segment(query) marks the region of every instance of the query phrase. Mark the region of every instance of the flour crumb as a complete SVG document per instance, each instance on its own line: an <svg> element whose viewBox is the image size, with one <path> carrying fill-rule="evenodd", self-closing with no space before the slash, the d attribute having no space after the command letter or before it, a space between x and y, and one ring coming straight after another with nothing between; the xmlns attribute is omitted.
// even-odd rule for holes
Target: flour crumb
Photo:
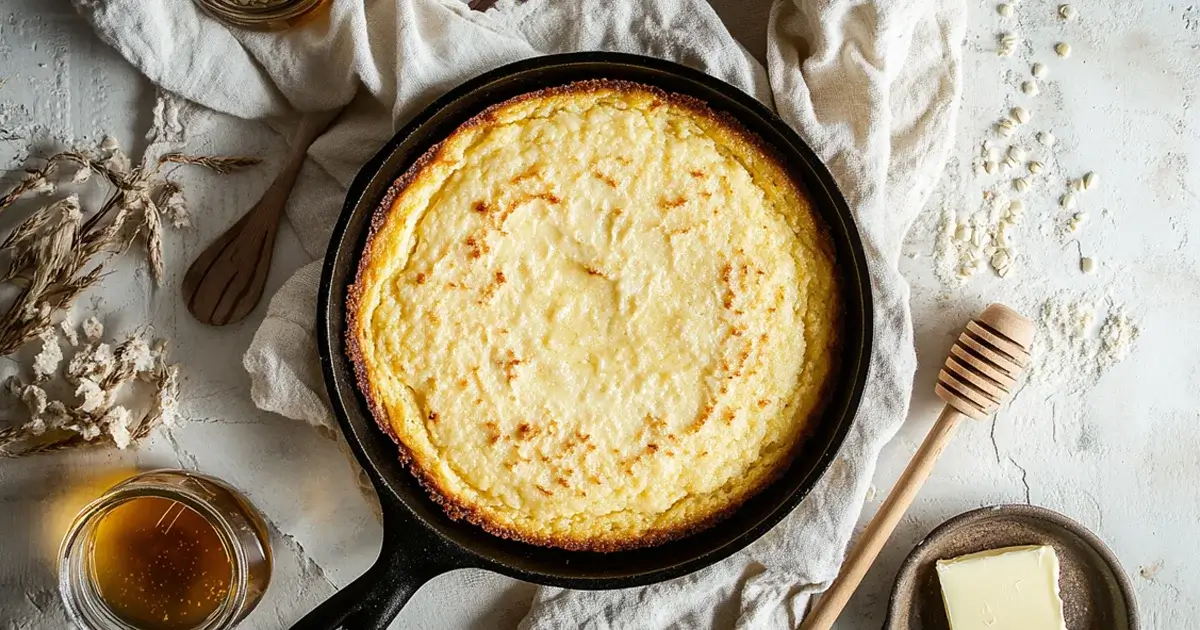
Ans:
<svg viewBox="0 0 1200 630"><path fill-rule="evenodd" d="M1017 257L1015 231L1023 216L1025 204L1012 200L1002 190L984 190L978 207L957 212L945 205L934 248L935 273L944 284L962 284L986 268L990 268L998 276L1006 276L1014 266Z"/></svg>
<svg viewBox="0 0 1200 630"><path fill-rule="evenodd" d="M163 207L163 214L170 222L173 228L180 229L190 227L191 223L190 212L183 194L182 189L173 191L169 194Z"/></svg>
<svg viewBox="0 0 1200 630"><path fill-rule="evenodd" d="M1142 578L1149 580L1153 580L1164 566L1164 560L1159 560L1147 565L1139 568L1139 573Z"/></svg>
<svg viewBox="0 0 1200 630"><path fill-rule="evenodd" d="M46 381L55 375L63 358L63 354L54 327L49 327L39 337L42 344L42 350L34 357L32 367L34 373L35 381L40 382Z"/></svg>
<svg viewBox="0 0 1200 630"><path fill-rule="evenodd" d="M155 368L157 358L149 345L141 335L131 336L123 345L125 348L121 358L127 363L129 368L138 373L149 372Z"/></svg>
<svg viewBox="0 0 1200 630"><path fill-rule="evenodd" d="M163 423L169 427L175 426L180 417L178 398L179 380L179 371L177 366L162 366L160 370L160 387L156 396L156 404Z"/></svg>
<svg viewBox="0 0 1200 630"><path fill-rule="evenodd" d="M94 343L99 341L103 335L103 324L95 316L91 316L82 323L82 332L87 340Z"/></svg>
<svg viewBox="0 0 1200 630"><path fill-rule="evenodd" d="M132 441L132 436L130 431L131 417L131 413L125 408L121 406L115 406L110 408L101 421L108 433L112 438L115 446L119 449L124 449L128 447Z"/></svg>
<svg viewBox="0 0 1200 630"><path fill-rule="evenodd" d="M39 435L45 431L46 425L43 415L46 411L48 406L48 396L45 390L35 385L22 385L17 381L9 385L16 391L20 399L27 407L31 416L30 429L35 435Z"/></svg>
<svg viewBox="0 0 1200 630"><path fill-rule="evenodd" d="M60 324L61 333L64 338L71 347L77 347L79 344L79 339L77 331L74 325L68 318L61 321Z"/></svg>
<svg viewBox="0 0 1200 630"><path fill-rule="evenodd" d="M152 113L153 119L151 127L147 133L146 138L150 144L164 143L169 144L182 144L186 138L186 130L181 120L180 113L181 99L170 92L159 88L156 93L156 99Z"/></svg>
<svg viewBox="0 0 1200 630"><path fill-rule="evenodd" d="M104 407L108 401L108 396L102 387L94 380L90 378L81 378L76 388L75 395L80 401L78 409L84 412L90 413L98 411Z"/></svg>
<svg viewBox="0 0 1200 630"><path fill-rule="evenodd" d="M1098 300L1085 297L1076 299L1059 295L1044 302L1040 319L1040 328L1034 340L1036 362L1030 369L1031 377L1041 382L1065 386L1068 391L1076 392L1089 388L1097 382L1101 376L1128 357L1140 332L1136 324L1126 312L1123 305L1116 304L1109 298Z"/></svg>

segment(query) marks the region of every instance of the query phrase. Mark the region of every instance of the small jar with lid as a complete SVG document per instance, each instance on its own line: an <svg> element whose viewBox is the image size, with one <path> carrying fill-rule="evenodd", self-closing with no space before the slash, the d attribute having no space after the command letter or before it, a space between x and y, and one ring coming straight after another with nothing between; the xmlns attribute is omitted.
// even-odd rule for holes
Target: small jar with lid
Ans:
<svg viewBox="0 0 1200 630"><path fill-rule="evenodd" d="M78 513L61 545L59 557L59 588L68 615L79 628L90 630L221 630L232 628L254 608L269 585L272 563L268 532L261 517L239 492L217 479L189 471L161 470L136 475L114 486Z"/></svg>
<svg viewBox="0 0 1200 630"><path fill-rule="evenodd" d="M332 0L194 0L198 5L211 15L233 26L258 30L282 30L299 25L317 16Z"/></svg>

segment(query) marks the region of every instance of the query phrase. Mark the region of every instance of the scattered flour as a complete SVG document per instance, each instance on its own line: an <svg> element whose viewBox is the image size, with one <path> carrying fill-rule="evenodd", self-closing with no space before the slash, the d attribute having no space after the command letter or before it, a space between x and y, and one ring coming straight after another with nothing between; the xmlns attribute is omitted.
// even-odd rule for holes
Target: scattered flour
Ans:
<svg viewBox="0 0 1200 630"><path fill-rule="evenodd" d="M1063 393L1076 394L1092 388L1106 372L1128 357L1140 332L1136 323L1110 293L1082 293L1056 289L1055 273L1045 273L1043 254L1075 245L1078 264L1062 268L1059 274L1104 275L1093 251L1104 233L1091 236L1086 253L1078 236L1093 224L1087 211L1103 200L1096 193L1098 174L1091 172L1072 173L1059 158L1061 149L1038 115L1048 98L1029 92L1022 94L1006 89L1006 98L997 104L999 121L978 130L987 135L968 151L966 169L951 163L942 186L941 210L918 218L914 233L932 239L933 272L942 284L959 288L987 274L989 282L1015 275L1044 291L1050 287L1040 313L1033 313L1040 324L1033 351L1035 362L1029 371L1030 382L1052 386ZM1029 48L1013 45L1001 51L1001 56L1013 55L1013 60L1001 62L1018 68L1005 72L1003 80L1010 89L1032 79L1048 85L1045 50L1035 62ZM1022 254L1017 247L1026 243L1037 246Z"/></svg>
<svg viewBox="0 0 1200 630"><path fill-rule="evenodd" d="M35 127L32 122L33 117L27 106L5 100L0 100L0 141L22 140L32 135ZM0 77L0 96L4 95L4 89L7 83L4 77Z"/></svg>
<svg viewBox="0 0 1200 630"><path fill-rule="evenodd" d="M1116 303L1110 298L1072 298L1064 294L1045 301L1040 316L1040 327L1034 341L1034 355L1036 360L1029 373L1030 378L1042 383L1060 386L1073 393L1089 388L1097 382L1101 376L1128 356L1139 333L1138 327L1122 305Z"/></svg>
<svg viewBox="0 0 1200 630"><path fill-rule="evenodd" d="M0 76L0 169L14 168L27 157L24 147L37 144L54 144L58 138L66 138L70 135L57 124L47 124L38 121L45 118L44 112L39 112L36 105L16 100L18 85L26 89L28 93L40 93L41 86L27 86L27 80L16 81L14 77ZM55 97L52 102L63 103L69 102L67 98L58 88L51 88L51 94ZM0 71L8 69L0 67Z"/></svg>
<svg viewBox="0 0 1200 630"><path fill-rule="evenodd" d="M42 344L42 349L34 358L32 367L36 382L42 382L52 377L56 372L63 358L63 353L54 329L50 328L40 335L40 340Z"/></svg>
<svg viewBox="0 0 1200 630"><path fill-rule="evenodd" d="M28 112L23 108L7 103L0 102L0 141L19 140L28 134Z"/></svg>
<svg viewBox="0 0 1200 630"><path fill-rule="evenodd" d="M995 188L983 191L978 206L973 210L960 211L944 205L934 247L935 272L944 284L956 284L964 282L989 266L1001 278L1008 274L1018 254L1015 244L1017 228L1024 216L1024 202L1010 198L1006 192Z"/></svg>
<svg viewBox="0 0 1200 630"><path fill-rule="evenodd" d="M132 334L116 346L101 341L103 326L96 317L89 317L77 329L64 319L59 326L51 326L40 337L43 346L28 367L34 381L22 380L20 372L10 375L3 383L9 397L25 405L27 419L24 424L12 427L18 434L0 447L0 455L19 454L29 437L41 435L49 429L60 429L73 432L90 441L107 434L118 448L126 448L135 439L132 429L141 428L146 418L160 417L164 424L173 425L178 417L179 367L167 363L168 347L165 340L159 339L150 344L142 333ZM60 335L72 348L72 356L64 363ZM19 447L14 451L9 450L15 442ZM136 419L131 409L138 409ZM151 386L138 385L139 381Z"/></svg>
<svg viewBox="0 0 1200 630"><path fill-rule="evenodd" d="M1143 579L1153 580L1162 569L1164 565L1164 560L1159 560L1147 565L1143 566L1139 568L1139 573Z"/></svg>
<svg viewBox="0 0 1200 630"><path fill-rule="evenodd" d="M181 119L180 113L183 101L172 93L160 88L156 91L156 98L152 113L153 117L152 125L146 136L147 141L152 145L162 143L174 145L182 144L186 138L186 129Z"/></svg>
<svg viewBox="0 0 1200 630"><path fill-rule="evenodd" d="M1041 83L1049 83L1046 65L1029 57L1039 53L1022 45L1015 34L997 33L1000 57L1014 56L1002 78L1006 86L1034 85L1036 89L1016 90L997 105L999 117L994 124L986 126L987 137L980 140L978 153L970 159L970 176L954 183L957 189L946 196L939 225L924 232L936 232L933 255L935 274L944 285L959 286L988 271L1001 278L1023 265L1029 267L1029 257L1020 255L1015 245L1018 236L1027 237L1038 233L1043 241L1057 240L1062 243L1074 238L1085 224L1087 213L1074 207L1083 201L1082 193L1096 183L1096 173L1088 173L1077 179L1067 179L1055 151L1054 134L1047 129L1036 127L1037 113L1047 99L1038 97ZM1026 228L1022 221L1026 208L1030 208L1035 229Z"/></svg>

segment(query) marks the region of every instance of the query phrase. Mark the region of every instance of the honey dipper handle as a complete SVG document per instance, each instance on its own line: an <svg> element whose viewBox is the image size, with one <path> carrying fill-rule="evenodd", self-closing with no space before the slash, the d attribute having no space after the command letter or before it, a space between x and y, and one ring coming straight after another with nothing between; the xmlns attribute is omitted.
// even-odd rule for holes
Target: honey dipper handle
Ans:
<svg viewBox="0 0 1200 630"><path fill-rule="evenodd" d="M836 620L930 474L937 460L948 444L963 414L947 405L883 503L847 556L839 574L830 587L820 598L801 626L802 630L828 630Z"/></svg>

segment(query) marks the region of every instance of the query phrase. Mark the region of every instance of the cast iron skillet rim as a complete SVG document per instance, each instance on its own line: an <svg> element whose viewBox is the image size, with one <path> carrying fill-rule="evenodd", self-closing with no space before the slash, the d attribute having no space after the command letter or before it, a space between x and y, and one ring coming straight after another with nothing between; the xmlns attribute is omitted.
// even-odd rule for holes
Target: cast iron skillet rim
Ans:
<svg viewBox="0 0 1200 630"><path fill-rule="evenodd" d="M752 543L794 510L824 474L838 454L861 403L866 382L873 334L873 303L863 247L844 197L815 153L781 119L749 95L699 71L659 59L618 53L589 52L537 57L512 63L467 81L429 105L387 143L360 171L349 189L343 209L334 228L324 263L318 296L318 343L323 375L339 425L351 438L347 442L375 485L384 507L402 511L405 518L420 522L426 534L437 539L456 558L449 561L453 566L486 568L517 578L558 586L595 589L643 585L681 576L723 559ZM408 506L402 496L378 470L387 464L378 465L363 445L363 440L379 437L362 436L348 416L347 404L363 405L360 399L348 404L337 392L334 360L343 360L343 339L330 339L331 317L344 318L344 308L331 309L335 292L341 301L345 288L332 286L337 260L349 249L361 252L361 242L346 242L346 231L373 180L381 174L382 167L405 141L443 109L493 83L527 71L553 67L600 64L630 66L672 74L704 86L757 113L791 145L788 149L804 161L812 177L822 185L825 198L835 206L832 213L823 213L827 221L840 220L853 251L838 253L845 260L839 267L856 282L846 282L846 289L858 288L863 320L862 351L843 358L844 381L850 388L845 408L850 411L831 435L830 447L821 454L807 476L809 481L794 490L791 495L724 544L698 552L674 564L627 575L610 577L571 576L569 567L561 575L529 570L481 555L450 540ZM380 431L369 422L367 431ZM480 536L491 535L479 529Z"/></svg>

